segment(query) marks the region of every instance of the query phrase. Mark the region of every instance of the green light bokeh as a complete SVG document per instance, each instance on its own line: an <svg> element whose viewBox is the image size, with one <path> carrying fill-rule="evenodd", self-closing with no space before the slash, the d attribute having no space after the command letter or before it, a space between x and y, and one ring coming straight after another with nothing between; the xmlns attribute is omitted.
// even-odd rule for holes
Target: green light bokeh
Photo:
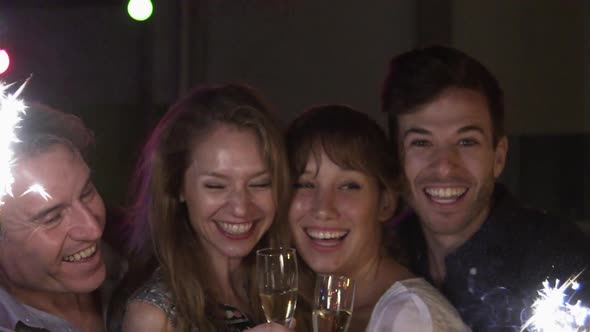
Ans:
<svg viewBox="0 0 590 332"><path fill-rule="evenodd" d="M149 0L130 0L127 7L127 10L130 17L137 21L144 21L148 19L152 15L153 11L153 3Z"/></svg>

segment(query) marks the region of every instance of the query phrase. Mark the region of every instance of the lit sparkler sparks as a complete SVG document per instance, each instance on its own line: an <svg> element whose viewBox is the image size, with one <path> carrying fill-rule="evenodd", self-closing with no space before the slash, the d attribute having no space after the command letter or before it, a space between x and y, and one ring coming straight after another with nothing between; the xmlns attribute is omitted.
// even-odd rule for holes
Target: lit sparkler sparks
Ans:
<svg viewBox="0 0 590 332"><path fill-rule="evenodd" d="M33 184L22 194L19 196L21 197L26 195L30 193L35 193L39 194L42 198L46 200L51 199L51 197L47 192L42 185L38 184Z"/></svg>
<svg viewBox="0 0 590 332"><path fill-rule="evenodd" d="M23 101L18 98L28 80L13 94L10 94L5 91L13 84L6 84L0 81L0 205L2 205L4 196L8 195L12 196L12 185L14 181L11 169L14 163L14 159L13 152L11 148L11 144L19 141L15 133L15 129L20 121L22 116L25 112L26 107Z"/></svg>
<svg viewBox="0 0 590 332"><path fill-rule="evenodd" d="M564 283L560 285L560 281L556 280L554 287L547 280L543 282L543 289L539 290L539 298L533 303L532 308L534 312L533 316L528 320L522 328L521 332L527 330L533 332L586 332L590 331L590 309L578 301L574 304L570 303L567 293L568 288L575 292L580 286L576 281L580 274L570 278Z"/></svg>

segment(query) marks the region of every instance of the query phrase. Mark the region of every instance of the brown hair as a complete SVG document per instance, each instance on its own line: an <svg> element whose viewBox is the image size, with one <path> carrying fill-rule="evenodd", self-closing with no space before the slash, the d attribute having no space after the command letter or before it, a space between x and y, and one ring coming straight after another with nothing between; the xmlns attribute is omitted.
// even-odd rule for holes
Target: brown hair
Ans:
<svg viewBox="0 0 590 332"><path fill-rule="evenodd" d="M437 45L427 47L414 49L394 57L390 62L389 70L383 84L382 95L382 110L388 113L388 122L390 139L395 142L398 138L398 117L403 114L414 112L421 106L433 101L450 88L462 88L471 90L479 93L486 98L492 123L494 147L505 134L504 123L504 107L503 94L498 81L486 67L474 58L459 50L449 47ZM392 147L397 154L398 147L397 142Z"/></svg>
<svg viewBox="0 0 590 332"><path fill-rule="evenodd" d="M154 265L153 256L157 259L178 311L175 327L177 331L189 331L194 328L202 331L219 330L224 328L216 318L217 303L209 290L215 287L211 278L207 276L209 263L204 255L200 255L200 244L188 220L186 207L178 200L185 172L191 161L191 153L196 142L218 125L225 124L251 129L256 133L263 151L263 158L271 175L273 198L277 207L277 215L271 227L244 261L249 272L250 301L253 309L260 308L257 295L254 269L256 248L285 245L282 241L288 240L283 214L289 202L290 188L289 177L282 135L266 104L253 89L243 85L228 84L217 86L204 86L196 88L170 108L153 131L145 147L136 172L135 199L130 219L131 233L130 249L138 255L140 265L151 269ZM258 311L256 319L263 316Z"/></svg>
<svg viewBox="0 0 590 332"><path fill-rule="evenodd" d="M391 154L387 137L382 128L366 114L344 105L322 105L309 108L290 125L287 131L287 147L290 163L291 176L295 179L303 173L309 157L313 156L319 162L319 155L323 150L332 161L341 167L360 171L376 178L382 189L396 191L399 187L399 165Z"/></svg>

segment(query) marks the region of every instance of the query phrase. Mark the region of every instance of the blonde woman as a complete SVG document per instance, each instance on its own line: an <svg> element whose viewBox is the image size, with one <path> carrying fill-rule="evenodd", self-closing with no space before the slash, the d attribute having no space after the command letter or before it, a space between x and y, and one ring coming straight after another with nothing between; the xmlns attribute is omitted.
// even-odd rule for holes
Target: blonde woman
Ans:
<svg viewBox="0 0 590 332"><path fill-rule="evenodd" d="M241 84L198 87L177 103L166 113L153 132L144 150L139 167L133 221L132 245L139 257L135 262L142 268L134 270L150 277L133 295L129 301L123 323L123 331L241 331L245 329L283 331L288 329L274 324L255 325L263 322L253 270L256 248L282 245L287 236L280 215L288 203L289 189L289 178L281 133L271 115L269 109L254 90ZM152 266L156 271L146 275Z"/></svg>

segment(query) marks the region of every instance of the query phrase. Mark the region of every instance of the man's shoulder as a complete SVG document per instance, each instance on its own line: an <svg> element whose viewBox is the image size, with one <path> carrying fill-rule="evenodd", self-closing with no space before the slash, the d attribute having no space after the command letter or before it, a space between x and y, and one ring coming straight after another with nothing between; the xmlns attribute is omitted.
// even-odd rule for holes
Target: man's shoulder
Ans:
<svg viewBox="0 0 590 332"><path fill-rule="evenodd" d="M514 209L513 213L504 220L498 221L500 229L499 234L495 240L501 239L501 246L519 256L534 265L536 261L549 262L553 265L562 265L566 262L580 261L576 266L582 266L584 262L590 261L590 243L588 235L574 222L560 217L543 210L521 206Z"/></svg>
<svg viewBox="0 0 590 332"><path fill-rule="evenodd" d="M19 302L7 292L4 288L0 287L0 328L4 328L13 329L15 325L20 319L24 319L27 315L26 310L23 305Z"/></svg>
<svg viewBox="0 0 590 332"><path fill-rule="evenodd" d="M567 247L563 241L567 241L570 245L579 244L587 248L588 237L576 223L566 218L561 217L542 209L520 206L515 212L509 220L506 220L506 228L513 236L517 236L519 242L534 242L547 244L551 243L560 244L559 247Z"/></svg>
<svg viewBox="0 0 590 332"><path fill-rule="evenodd" d="M510 253L508 261L516 264L521 272L529 275L540 282L545 278L558 278L562 280L587 269L590 261L590 242L587 234L574 222L541 209L526 206L513 202L500 207L501 211L495 215L496 219L492 221L500 225L503 240L501 244ZM494 217L494 210L490 216Z"/></svg>
<svg viewBox="0 0 590 332"><path fill-rule="evenodd" d="M532 240L536 241L547 238L556 239L564 236L582 240L585 235L579 227L574 222L551 213L544 209L528 206L523 204L512 195L505 186L498 184L495 194L495 201L488 220L491 227L499 228L512 235L517 237L522 241Z"/></svg>

